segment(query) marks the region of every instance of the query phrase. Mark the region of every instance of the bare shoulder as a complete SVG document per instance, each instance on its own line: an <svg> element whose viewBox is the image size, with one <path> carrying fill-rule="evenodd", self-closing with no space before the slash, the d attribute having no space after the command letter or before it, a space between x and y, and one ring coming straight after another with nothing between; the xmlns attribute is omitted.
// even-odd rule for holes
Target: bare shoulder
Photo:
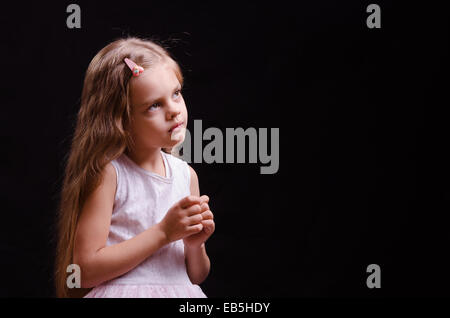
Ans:
<svg viewBox="0 0 450 318"><path fill-rule="evenodd" d="M116 171L112 163L107 163L101 172L101 177L100 182L96 188L89 195L86 199L85 205L85 209L96 211L90 213L98 213L98 211L105 211L107 215L109 211L112 207L114 200L117 184L117 178Z"/></svg>
<svg viewBox="0 0 450 318"><path fill-rule="evenodd" d="M191 165L187 164L189 168L191 176L192 177L196 178L197 179L198 177L195 171L192 167Z"/></svg>
<svg viewBox="0 0 450 318"><path fill-rule="evenodd" d="M104 168L102 172L102 174L105 182L106 181L112 182L112 183L115 187L117 180L117 178L116 171L112 163L110 161Z"/></svg>
<svg viewBox="0 0 450 318"><path fill-rule="evenodd" d="M196 195L198 196L200 192L199 189L199 183L197 174L193 168L188 164L190 172L190 177L191 175L190 182L190 187L191 193L192 195Z"/></svg>
<svg viewBox="0 0 450 318"><path fill-rule="evenodd" d="M117 183L117 175L116 170L111 162L108 162L104 167L100 174L100 179L99 183L97 187L91 195L93 195L97 192L101 193L103 197L106 196L111 197L111 194L113 199L115 195Z"/></svg>
<svg viewBox="0 0 450 318"><path fill-rule="evenodd" d="M95 201L102 200L102 201L106 200L110 201L111 198L114 199L115 191L116 191L117 179L116 171L114 167L111 163L107 163L103 168L100 173L100 178L97 185L92 192L88 194L86 201L90 201L94 200Z"/></svg>

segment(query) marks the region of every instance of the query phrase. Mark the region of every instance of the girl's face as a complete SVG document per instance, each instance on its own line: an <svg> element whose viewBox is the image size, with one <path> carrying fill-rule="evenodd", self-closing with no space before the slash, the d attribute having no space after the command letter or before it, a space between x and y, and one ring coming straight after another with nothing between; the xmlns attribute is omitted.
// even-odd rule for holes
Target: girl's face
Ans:
<svg viewBox="0 0 450 318"><path fill-rule="evenodd" d="M136 147L140 149L171 148L183 141L187 120L187 111L185 103L181 93L181 85L177 78L173 69L167 63L161 63L151 68L146 70L137 77L132 77L130 81L131 119L130 131ZM180 123L182 124L177 129L171 130L173 126Z"/></svg>

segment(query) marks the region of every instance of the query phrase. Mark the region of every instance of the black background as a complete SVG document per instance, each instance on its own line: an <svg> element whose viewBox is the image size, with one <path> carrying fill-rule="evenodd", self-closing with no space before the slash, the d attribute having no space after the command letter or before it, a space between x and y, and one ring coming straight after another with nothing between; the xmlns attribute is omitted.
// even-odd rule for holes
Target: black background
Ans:
<svg viewBox="0 0 450 318"><path fill-rule="evenodd" d="M189 114L188 129L193 133L193 119L201 119L204 127L280 128L280 169L273 175L259 175L260 164L192 164L199 177L201 194L208 194L216 223L216 231L206 244L213 267L202 288L209 297L229 296L362 297L400 296L449 296L448 247L449 157L447 153L448 61L449 52L448 11L441 6L425 3L376 1L381 8L381 29L367 29L366 22L368 1L220 2L125 1L121 3L77 1L81 8L81 29L67 29L66 3L18 3L2 12L1 168L0 296L53 297L54 221L65 161L77 114L85 70L95 54L112 40L125 35L153 37L164 42L183 69L185 78L184 94ZM367 289L368 264L381 265L381 289Z"/></svg>

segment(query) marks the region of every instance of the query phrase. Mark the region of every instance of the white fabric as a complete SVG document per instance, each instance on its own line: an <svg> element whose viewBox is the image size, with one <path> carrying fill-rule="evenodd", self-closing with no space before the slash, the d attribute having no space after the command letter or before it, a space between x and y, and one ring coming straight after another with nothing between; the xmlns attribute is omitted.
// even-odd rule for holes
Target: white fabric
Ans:
<svg viewBox="0 0 450 318"><path fill-rule="evenodd" d="M111 220L110 231L107 242L108 246L130 239L162 220L169 209L177 202L190 194L190 172L189 167L185 161L161 151L166 169L166 177L157 174L146 170L140 167L124 154L112 162L117 174L117 187ZM108 282L108 284L154 284L191 285L185 266L184 245L182 240L178 240L163 247L129 272Z"/></svg>

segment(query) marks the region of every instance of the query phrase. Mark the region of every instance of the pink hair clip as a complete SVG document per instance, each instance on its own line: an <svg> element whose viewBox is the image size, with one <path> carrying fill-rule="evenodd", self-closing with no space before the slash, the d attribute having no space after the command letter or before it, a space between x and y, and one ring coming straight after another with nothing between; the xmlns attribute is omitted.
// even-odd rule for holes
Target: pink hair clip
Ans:
<svg viewBox="0 0 450 318"><path fill-rule="evenodd" d="M124 59L125 62L128 66L132 72L133 74L133 76L138 76L144 71L143 67L142 67L138 65L134 62L131 60L127 58Z"/></svg>

